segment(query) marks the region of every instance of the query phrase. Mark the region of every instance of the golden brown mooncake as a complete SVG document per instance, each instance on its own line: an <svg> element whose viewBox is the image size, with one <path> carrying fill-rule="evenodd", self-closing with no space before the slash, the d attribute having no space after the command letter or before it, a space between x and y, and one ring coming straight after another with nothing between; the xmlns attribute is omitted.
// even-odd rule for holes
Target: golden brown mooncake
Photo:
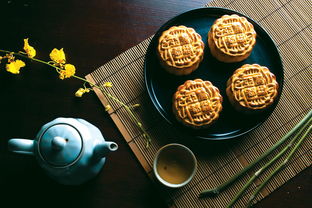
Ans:
<svg viewBox="0 0 312 208"><path fill-rule="evenodd" d="M228 97L230 102L238 111L248 113L258 112L267 108L273 104L277 97L278 93L278 88L279 86L277 82L274 74L270 72L268 68L257 64L244 64L241 68L237 69L229 79L227 83L226 93Z"/></svg>
<svg viewBox="0 0 312 208"><path fill-rule="evenodd" d="M256 33L253 26L245 17L241 17L235 14L233 15L225 15L215 21L208 33L208 42L211 53L215 58L222 62L230 63L237 62L241 61L247 58L251 53L256 42Z"/></svg>
<svg viewBox="0 0 312 208"><path fill-rule="evenodd" d="M183 26L174 26L163 32L159 39L157 50L158 57L163 68L170 73L177 75L186 75L191 73L197 69L199 65L203 58L204 50L204 44L200 35L192 28L187 27Z"/></svg>
<svg viewBox="0 0 312 208"><path fill-rule="evenodd" d="M211 82L200 79L193 80L187 80L184 84L179 86L176 92L173 97L173 111L178 121L179 121L185 125L196 129L203 128L207 127L219 118L219 114L222 109L222 103L223 99L217 87L213 86Z"/></svg>

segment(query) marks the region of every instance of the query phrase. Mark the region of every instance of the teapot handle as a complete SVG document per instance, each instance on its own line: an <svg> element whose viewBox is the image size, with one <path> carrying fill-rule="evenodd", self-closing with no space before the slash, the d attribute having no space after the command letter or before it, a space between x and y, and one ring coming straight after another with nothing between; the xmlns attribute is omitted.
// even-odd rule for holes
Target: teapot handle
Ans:
<svg viewBox="0 0 312 208"><path fill-rule="evenodd" d="M10 139L8 142L8 147L9 151L16 153L31 155L34 155L34 140L23 139L19 139L15 138L14 139Z"/></svg>

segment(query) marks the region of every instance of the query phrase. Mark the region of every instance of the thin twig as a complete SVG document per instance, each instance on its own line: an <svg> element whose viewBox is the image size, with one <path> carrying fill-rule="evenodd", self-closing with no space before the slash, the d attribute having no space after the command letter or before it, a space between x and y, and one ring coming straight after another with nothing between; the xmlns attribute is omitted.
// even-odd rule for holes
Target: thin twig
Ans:
<svg viewBox="0 0 312 208"><path fill-rule="evenodd" d="M58 70L60 70L62 69L52 64L49 63L51 62L46 62L36 58L31 58L26 55L19 53L9 51L0 49L0 52L6 53L10 54L11 53L14 55L22 57L28 59L36 61L49 66L54 68Z"/></svg>
<svg viewBox="0 0 312 208"><path fill-rule="evenodd" d="M78 76L74 75L72 76L75 78L80 79L80 80L85 82L89 84L90 84L91 87L95 87L101 90L106 96L115 101L124 107L131 117L132 119L141 130L143 133L144 138L147 140L146 148L147 146L148 148L151 142L151 139L145 128L144 128L142 124L137 118L132 111L129 106L128 106L124 103L109 93L105 92L104 88L101 86L95 84L89 81L88 80Z"/></svg>
<svg viewBox="0 0 312 208"><path fill-rule="evenodd" d="M145 128L144 128L142 124L137 118L131 110L129 106L128 106L124 103L109 93L105 92L104 88L101 86L95 84L89 81L88 80L78 76L75 75L71 76L85 82L86 83L90 84L91 87L95 87L101 90L101 92L105 94L106 96L115 101L124 107L129 114L132 119L141 130L143 133L144 138L147 140L146 147L150 147L149 146L151 142L151 139Z"/></svg>

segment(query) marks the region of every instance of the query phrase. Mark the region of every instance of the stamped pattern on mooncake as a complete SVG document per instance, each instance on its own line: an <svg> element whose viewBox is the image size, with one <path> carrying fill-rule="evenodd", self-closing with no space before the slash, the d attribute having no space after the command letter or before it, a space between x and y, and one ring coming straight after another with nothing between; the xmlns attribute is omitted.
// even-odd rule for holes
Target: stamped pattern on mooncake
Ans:
<svg viewBox="0 0 312 208"><path fill-rule="evenodd" d="M233 76L232 76L230 85L230 89L233 94L236 101L241 105L248 108L253 109L263 109L267 107L273 103L276 96L278 92L278 85L276 81L275 75L270 72L268 68L254 64L252 65L246 64L234 72Z"/></svg>
<svg viewBox="0 0 312 208"><path fill-rule="evenodd" d="M162 36L160 37L158 50L162 59L170 66L177 67L177 68L188 67L192 66L196 62L202 59L203 51L204 46L200 35L196 33L194 29L183 26L175 26L164 32Z"/></svg>
<svg viewBox="0 0 312 208"><path fill-rule="evenodd" d="M178 119L187 125L196 128L205 127L210 124L214 121L219 117L219 113L222 109L222 97L219 92L219 90L208 81L204 81L200 79L196 79L194 80L189 80L179 87L177 91L174 96L174 110Z"/></svg>
<svg viewBox="0 0 312 208"><path fill-rule="evenodd" d="M228 55L234 56L237 55L243 55L250 51L255 43L255 32L252 24L248 22L245 17L241 17L237 15L224 15L223 17L217 20L212 29L214 42L219 50Z"/></svg>

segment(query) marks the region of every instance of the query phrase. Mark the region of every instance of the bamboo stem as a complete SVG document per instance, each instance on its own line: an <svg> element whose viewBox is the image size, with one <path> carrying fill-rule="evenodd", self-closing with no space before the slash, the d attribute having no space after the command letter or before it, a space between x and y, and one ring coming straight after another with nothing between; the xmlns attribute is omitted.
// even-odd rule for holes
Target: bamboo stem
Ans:
<svg viewBox="0 0 312 208"><path fill-rule="evenodd" d="M219 186L213 189L209 189L205 190L200 193L199 197L211 196L215 196L217 195L229 186L234 183L237 179L243 175L252 168L259 162L263 160L266 157L272 152L282 145L294 132L299 129L308 121L309 121L312 116L312 110L310 110L310 111L298 124L283 137L274 145L264 153L246 167L239 172L228 180Z"/></svg>
<svg viewBox="0 0 312 208"><path fill-rule="evenodd" d="M271 179L273 177L280 171L284 168L293 155L303 142L307 136L310 132L312 128L311 124L308 129L300 139L298 142L288 155L286 159L268 176L265 180L255 191L250 197L249 201L248 202L247 207L250 207L252 204L252 202L254 199L259 193L267 184Z"/></svg>
<svg viewBox="0 0 312 208"><path fill-rule="evenodd" d="M253 175L248 181L242 188L239 192L231 201L228 205L227 207L229 208L233 206L233 205L241 196L246 190L260 174L268 168L276 161L283 156L285 152L291 148L306 127L309 126L312 120L312 117L308 122L304 124L304 125L295 135L288 145L281 150L277 155L262 167L256 171Z"/></svg>

